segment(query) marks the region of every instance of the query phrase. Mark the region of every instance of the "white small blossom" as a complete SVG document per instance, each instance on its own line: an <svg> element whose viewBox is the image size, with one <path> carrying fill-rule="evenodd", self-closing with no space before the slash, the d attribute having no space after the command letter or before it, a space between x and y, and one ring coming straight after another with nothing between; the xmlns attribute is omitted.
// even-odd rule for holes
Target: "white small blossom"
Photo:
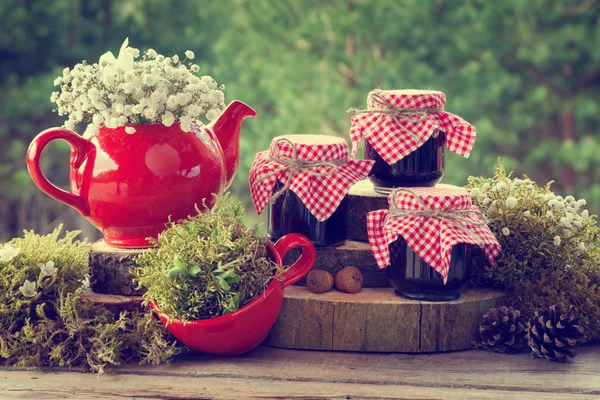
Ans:
<svg viewBox="0 0 600 400"><path fill-rule="evenodd" d="M179 64L179 57L178 55L174 55L172 58L173 63L177 64L178 62Z"/></svg>
<svg viewBox="0 0 600 400"><path fill-rule="evenodd" d="M219 90L216 90L211 93L211 98L212 102L217 103L222 103L224 100L224 96L223 92Z"/></svg>
<svg viewBox="0 0 600 400"><path fill-rule="evenodd" d="M564 200L568 202L572 202L576 200L575 199L572 195L567 195L569 196L566 196Z"/></svg>
<svg viewBox="0 0 600 400"><path fill-rule="evenodd" d="M587 220L589 217L589 212L588 210L584 210L581 212L581 216L583 220Z"/></svg>
<svg viewBox="0 0 600 400"><path fill-rule="evenodd" d="M579 199L576 203L577 208L581 208L581 207L586 205L587 203L588 202L584 199Z"/></svg>
<svg viewBox="0 0 600 400"><path fill-rule="evenodd" d="M194 64L195 65L190 66L190 71L194 73L200 72L199 71L199 66Z"/></svg>
<svg viewBox="0 0 600 400"><path fill-rule="evenodd" d="M509 196L505 201L505 205L509 208L515 208L517 204L517 200L515 197Z"/></svg>
<svg viewBox="0 0 600 400"><path fill-rule="evenodd" d="M549 218L553 218L554 216L554 215L552 210L550 210L546 212L546 216Z"/></svg>
<svg viewBox="0 0 600 400"><path fill-rule="evenodd" d="M16 248L11 245L7 244L5 244L0 250L0 262L4 262L6 263L10 262L22 252L21 248Z"/></svg>
<svg viewBox="0 0 600 400"><path fill-rule="evenodd" d="M473 188L470 192L470 196L473 198L477 197L477 196L480 192L481 191L477 188Z"/></svg>
<svg viewBox="0 0 600 400"><path fill-rule="evenodd" d="M529 217L531 216L531 212L528 210L523 213L523 214L525 217Z"/></svg>
<svg viewBox="0 0 600 400"><path fill-rule="evenodd" d="M163 124L164 125L168 127L172 126L175 121L173 114L169 111L167 111L162 117L161 119Z"/></svg>
<svg viewBox="0 0 600 400"><path fill-rule="evenodd" d="M578 249L582 251L584 251L586 248L585 243L581 242L580 242L578 246Z"/></svg>
<svg viewBox="0 0 600 400"><path fill-rule="evenodd" d="M185 52L185 56L190 60L194 59L195 55L193 51L188 50Z"/></svg>
<svg viewBox="0 0 600 400"><path fill-rule="evenodd" d="M509 228L506 227L502 229L502 234L506 236L509 236L510 235L510 231Z"/></svg>
<svg viewBox="0 0 600 400"><path fill-rule="evenodd" d="M49 261L46 263L41 263L37 266L40 268L42 278L47 276L50 277L54 276L56 274L57 270L53 261Z"/></svg>
<svg viewBox="0 0 600 400"><path fill-rule="evenodd" d="M560 219L560 223L566 228L570 228L573 226L567 217L563 217Z"/></svg>
<svg viewBox="0 0 600 400"><path fill-rule="evenodd" d="M502 182L498 182L492 189L493 191L498 192L499 192L503 190L508 187L507 186L506 183Z"/></svg>
<svg viewBox="0 0 600 400"><path fill-rule="evenodd" d="M203 76L201 79L207 86L209 90L215 89L217 86L215 81L212 77L208 76Z"/></svg>
<svg viewBox="0 0 600 400"><path fill-rule="evenodd" d="M220 111L216 109L210 109L206 114L206 116L209 121L213 121L217 120L220 114Z"/></svg>
<svg viewBox="0 0 600 400"><path fill-rule="evenodd" d="M37 284L34 280L34 282L30 282L29 280L25 280L25 281L22 286L19 287L19 291L26 297L34 297L38 294L37 289Z"/></svg>
<svg viewBox="0 0 600 400"><path fill-rule="evenodd" d="M553 242L555 246L559 246L561 244L561 240L560 236L555 236L553 240Z"/></svg>
<svg viewBox="0 0 600 400"><path fill-rule="evenodd" d="M490 184L488 183L486 183L482 185L481 190L483 192L485 192L489 190L490 188Z"/></svg>
<svg viewBox="0 0 600 400"><path fill-rule="evenodd" d="M125 128L125 132L128 134L134 134L136 131L137 130L133 127L128 126L126 127Z"/></svg>
<svg viewBox="0 0 600 400"><path fill-rule="evenodd" d="M485 206L486 206L490 203L491 199L489 197L485 197L482 201L482 205Z"/></svg>
<svg viewBox="0 0 600 400"><path fill-rule="evenodd" d="M157 53L154 49L148 49L146 52L146 54L147 56L152 58L156 58L158 54Z"/></svg>
<svg viewBox="0 0 600 400"><path fill-rule="evenodd" d="M185 132L189 132L191 129L191 121L192 123L191 117L190 117L185 116L180 118L180 125L181 129Z"/></svg>

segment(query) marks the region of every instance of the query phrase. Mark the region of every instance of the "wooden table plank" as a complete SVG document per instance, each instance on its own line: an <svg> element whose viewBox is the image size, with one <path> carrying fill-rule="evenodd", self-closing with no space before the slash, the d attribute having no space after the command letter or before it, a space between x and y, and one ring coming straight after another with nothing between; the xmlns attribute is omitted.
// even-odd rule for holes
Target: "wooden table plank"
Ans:
<svg viewBox="0 0 600 400"><path fill-rule="evenodd" d="M61 372L42 373L11 369L0 370L0 399L86 399L90 398L157 399L177 398L186 399L209 397L232 398L368 398L519 399L577 399L598 398L600 394L600 345L582 347L581 353L573 362L562 364L531 358L526 354L509 356L482 351L469 351L439 354L379 354L300 351L261 347L246 355L236 358L214 358L198 356L178 361L170 365L152 366L125 365L104 376L89 374Z"/></svg>

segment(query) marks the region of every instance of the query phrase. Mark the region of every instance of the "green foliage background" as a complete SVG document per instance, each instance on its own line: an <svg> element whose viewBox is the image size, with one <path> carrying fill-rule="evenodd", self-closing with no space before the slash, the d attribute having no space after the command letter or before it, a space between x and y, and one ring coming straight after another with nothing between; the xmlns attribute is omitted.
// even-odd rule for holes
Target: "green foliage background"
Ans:
<svg viewBox="0 0 600 400"><path fill-rule="evenodd" d="M449 99L446 108L476 125L479 133L473 155L467 160L449 153L444 182L463 185L469 175L488 175L500 155L507 169L527 174L540 183L555 179L554 190L586 198L591 212L600 212L600 144L597 137L600 127L600 4L595 0L509 0L505 1L383 0L224 0L220 2L192 0L5 0L0 3L0 148L0 241L18 235L23 228L49 232L62 219L70 229L83 227L87 236L97 235L77 214L40 193L33 185L24 167L24 153L29 142L39 131L61 123L51 112L52 81L60 69L85 59L94 63L105 50L116 52L126 36L135 48L153 48L164 54L181 54L187 49L194 50L202 70L227 86L226 98L244 100L258 111L259 117L246 123L242 132L240 169L232 190L247 206L249 216L253 210L247 187L247 175L255 153L267 148L273 136L285 133L321 133L347 136L350 121L345 112L350 106L363 106L369 89L378 88L432 88L444 91ZM68 148L57 145L47 151L46 170L52 181L67 187Z"/></svg>

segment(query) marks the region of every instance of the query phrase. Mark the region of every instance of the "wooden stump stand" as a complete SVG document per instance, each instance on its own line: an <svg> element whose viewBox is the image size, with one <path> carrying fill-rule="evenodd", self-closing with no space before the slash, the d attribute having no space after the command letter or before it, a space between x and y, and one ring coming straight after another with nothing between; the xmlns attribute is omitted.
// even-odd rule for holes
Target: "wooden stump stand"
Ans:
<svg viewBox="0 0 600 400"><path fill-rule="evenodd" d="M349 240L353 241L368 242L366 223L366 217L368 212L381 209L388 209L388 203L387 196L375 192L373 184L366 178L352 186L348 193L349 214L348 233Z"/></svg>
<svg viewBox="0 0 600 400"><path fill-rule="evenodd" d="M503 293L494 291L482 290L465 290L458 300L440 303L409 300L395 295L388 282L385 271L378 268L369 246L366 228L366 215L370 211L388 207L387 196L375 193L371 182L365 179L352 187L348 195L349 203L349 240L342 246L318 248L314 268L326 270L334 274L347 266L355 266L363 272L364 288L360 293L352 295L334 290L324 294L312 294L304 286L291 286L286 289L282 311L264 344L277 347L299 349L377 352L433 352L469 349L477 338L477 328L479 320L486 311L503 303ZM123 249L107 246L102 240L93 244L89 257L91 272L93 293L86 294L86 299L113 309L131 310L140 307L142 291L136 290L130 270L135 264L135 257L150 249ZM299 255L300 251L291 251L283 262L289 266ZM304 278L298 285L304 285Z"/></svg>
<svg viewBox="0 0 600 400"><path fill-rule="evenodd" d="M503 293L489 290L465 290L459 299L447 302L430 302L410 300L395 295L392 288L366 288L357 294L346 294L335 290L322 294L313 294L303 287L291 286L286 289L283 307L278 319L264 343L276 347L296 349L375 352L437 352L470 349L477 338L477 327L482 315L491 308L500 306L503 302Z"/></svg>
<svg viewBox="0 0 600 400"><path fill-rule="evenodd" d="M143 290L137 290L130 269L135 266L135 257L144 252L152 250L146 249L132 249L118 248L107 245L102 239L92 244L89 256L89 264L91 279L91 289L97 293L129 296L133 296L143 294Z"/></svg>

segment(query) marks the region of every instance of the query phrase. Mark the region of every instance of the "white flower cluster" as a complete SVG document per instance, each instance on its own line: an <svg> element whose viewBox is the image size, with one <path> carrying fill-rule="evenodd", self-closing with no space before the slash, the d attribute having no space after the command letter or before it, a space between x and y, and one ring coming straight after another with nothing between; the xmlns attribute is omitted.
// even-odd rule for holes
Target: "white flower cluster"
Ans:
<svg viewBox="0 0 600 400"><path fill-rule="evenodd" d="M45 263L37 264L40 269L40 274L39 278L41 282L46 276L51 278L55 276L57 272L57 267L56 269L55 264L52 260ZM38 283L35 281L32 282L26 279L22 286L19 287L19 290L24 297L34 297L38 295Z"/></svg>
<svg viewBox="0 0 600 400"><path fill-rule="evenodd" d="M199 66L189 62L187 67L185 62L194 58L194 53L189 50L185 52L186 57L182 62L177 55L166 57L149 48L139 61L140 53L138 49L129 47L126 38L116 59L110 51L101 56L98 63L90 65L85 62L63 70L63 75L55 79L54 84L60 87L60 92L53 92L50 100L59 107L55 110L59 115L69 116L64 126L71 130L79 122L88 123L86 135L94 135L102 124L110 129L130 124L154 124L161 123L169 127L178 121L183 131L190 131L192 123L202 124L196 120L203 115L210 121L216 120L224 109L224 85L218 86L215 80L209 76L198 77L193 74L199 71ZM135 128L129 125L125 130L130 134L135 133Z"/></svg>
<svg viewBox="0 0 600 400"><path fill-rule="evenodd" d="M512 179L507 177L502 180L486 183L472 189L470 193L473 200L483 207L487 207L495 214L502 216L496 223L504 221L511 220L513 215L519 214L526 218L530 218L534 215L545 218L545 223L549 230L555 233L552 239L553 246L559 246L572 237L577 229L582 227L584 222L590 217L589 211L581 208L587 204L584 199L577 200L572 196L561 197L548 190L545 194L540 194L541 189L537 188L531 179ZM541 202L544 206L534 209L526 209L525 203L531 204L533 199L538 200L537 205ZM511 235L511 230L505 226L498 226L499 231L505 236ZM575 243L578 250L584 251L587 247L585 242Z"/></svg>

